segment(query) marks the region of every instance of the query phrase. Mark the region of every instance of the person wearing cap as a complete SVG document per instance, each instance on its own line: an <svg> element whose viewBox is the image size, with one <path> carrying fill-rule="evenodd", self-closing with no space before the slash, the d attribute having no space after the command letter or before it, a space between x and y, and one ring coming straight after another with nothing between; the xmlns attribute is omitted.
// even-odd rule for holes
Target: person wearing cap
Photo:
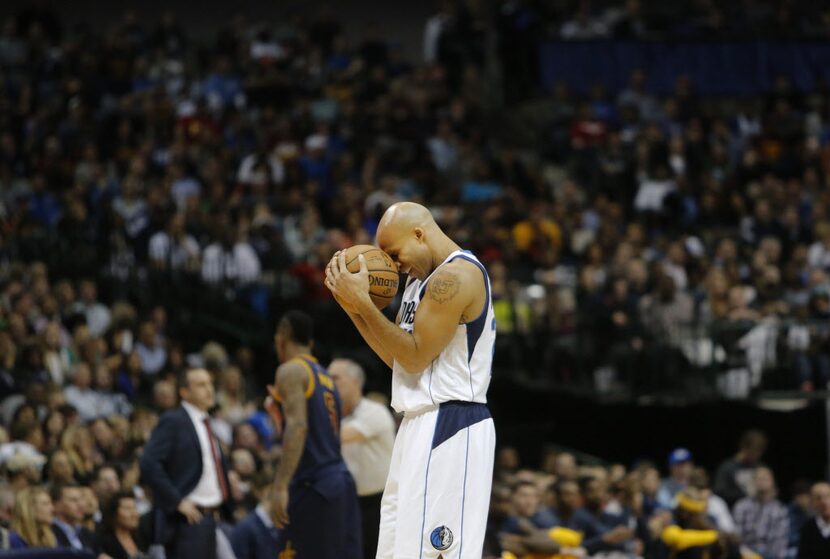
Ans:
<svg viewBox="0 0 830 559"><path fill-rule="evenodd" d="M44 457L38 453L21 450L15 454L5 462L5 468L8 473L9 485L16 493L30 487L33 487L41 482L41 476L42 468L46 461Z"/></svg>
<svg viewBox="0 0 830 559"><path fill-rule="evenodd" d="M691 453L688 449L680 447L673 450L670 454L668 459L668 463L670 474L669 478L664 480L657 494L657 499L660 506L667 509L671 509L674 505L675 496L689 485L690 478L693 470L693 458Z"/></svg>

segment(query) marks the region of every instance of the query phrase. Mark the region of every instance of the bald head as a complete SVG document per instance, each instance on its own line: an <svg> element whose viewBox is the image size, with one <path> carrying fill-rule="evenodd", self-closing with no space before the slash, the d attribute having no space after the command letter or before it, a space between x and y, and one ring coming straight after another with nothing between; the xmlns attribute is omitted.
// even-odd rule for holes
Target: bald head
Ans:
<svg viewBox="0 0 830 559"><path fill-rule="evenodd" d="M403 202L392 205L384 214L377 229L377 243L380 248L389 254L398 265L400 271L423 280L433 271L436 265L440 263L452 252L458 249L457 245L443 233L436 223L428 209L422 205L410 202Z"/></svg>
<svg viewBox="0 0 830 559"><path fill-rule="evenodd" d="M383 233L394 231L404 233L409 232L416 228L421 228L425 229L437 226L431 214L427 208L419 204L411 202L400 202L389 207L384 214L378 226L378 238L380 239Z"/></svg>

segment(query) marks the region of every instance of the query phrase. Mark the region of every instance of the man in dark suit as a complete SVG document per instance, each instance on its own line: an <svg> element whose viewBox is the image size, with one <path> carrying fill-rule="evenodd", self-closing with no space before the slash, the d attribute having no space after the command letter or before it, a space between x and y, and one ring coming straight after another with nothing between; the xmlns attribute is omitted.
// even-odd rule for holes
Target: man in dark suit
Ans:
<svg viewBox="0 0 830 559"><path fill-rule="evenodd" d="M825 559L830 557L830 484L822 481L813 485L811 493L815 517L804 524L801 530L797 559Z"/></svg>
<svg viewBox="0 0 830 559"><path fill-rule="evenodd" d="M154 497L154 543L165 546L167 559L193 558L206 559L221 559L232 556L230 544L217 525L221 513L225 513L230 497L227 463L211 428L208 412L216 404L213 382L209 373L203 369L187 369L177 380L182 405L163 414L144 449L140 462L142 480L152 489Z"/></svg>
<svg viewBox="0 0 830 559"><path fill-rule="evenodd" d="M235 526L230 536L230 540L237 559L276 559L278 548L278 531L264 506L260 505Z"/></svg>
<svg viewBox="0 0 830 559"><path fill-rule="evenodd" d="M96 537L91 531L81 526L84 515L82 505L82 494L79 486L72 484L54 484L49 492L54 505L54 520L52 527L59 547L91 552L97 555L98 549Z"/></svg>

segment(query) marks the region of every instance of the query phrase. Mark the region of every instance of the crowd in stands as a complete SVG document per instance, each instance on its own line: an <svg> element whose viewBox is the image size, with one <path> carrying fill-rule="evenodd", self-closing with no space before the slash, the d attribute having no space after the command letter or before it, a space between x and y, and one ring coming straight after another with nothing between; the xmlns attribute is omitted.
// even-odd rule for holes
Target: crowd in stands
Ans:
<svg viewBox="0 0 830 559"><path fill-rule="evenodd" d="M762 463L767 440L759 430L744 433L737 454L721 463L712 479L705 469L696 467L690 450L677 447L667 458L668 477L662 478L660 469L654 462L642 461L629 468L622 464L606 466L579 464L572 453L548 448L542 455L541 470L523 469L516 448L502 447L498 454L487 551L494 557L503 549L502 557L576 557L597 556L666 558L671 557L754 558L823 557L830 549L826 538L817 535L830 517L830 484L798 481L787 492L779 491L773 472Z"/></svg>
<svg viewBox="0 0 830 559"><path fill-rule="evenodd" d="M540 134L532 149L506 138L489 103L481 40L462 48L458 37L480 37L469 19L430 19L425 30L425 62L408 61L399 47L380 34L352 44L332 13L274 24L230 18L208 42L195 40L170 13L149 25L129 13L110 27L66 26L48 10L28 9L3 21L0 37L0 465L5 482L0 489L0 546L94 546L112 556L137 557L146 550L148 497L140 485L137 458L160 413L177 405L176 372L193 363L213 372L219 396L214 430L230 452L238 521L257 504L279 450L246 380L257 377L252 350L210 344L196 351L170 325L171 308L98 298L101 277L147 284L158 279L204 285L266 317L286 289L304 303L326 302L322 268L336 249L372 241L379 216L391 203L405 199L425 202L452 239L477 253L489 268L501 340L497 360L537 358L536 369L556 374L573 365L579 337L581 350L634 386L658 371L676 370L705 353L759 375L768 363L771 344L793 369L792 385L811 391L830 380L830 265L830 98L827 91L799 92L783 76L772 90L747 99L700 98L689 80L679 79L674 94L662 99L650 94L640 71L617 97L597 87L589 98L579 99L562 83L539 99L529 126ZM688 544L689 528L709 534L697 542L726 551L742 544L769 559L792 553L805 518L819 514L810 539L818 541L830 521L830 487L793 489L789 509L777 501L773 472L741 456L716 475L712 493L706 474L693 468L690 453L672 454L671 477L662 485L656 465L578 467L567 453L551 454L539 472L520 469L510 449L501 449L489 553L558 553L549 541L577 555L611 551L635 554ZM795 16L794 3L750 2L767 22ZM723 6L693 1L710 21L730 21ZM724 332L709 346L695 333L700 327ZM583 29L581 17L560 31ZM770 524L760 533L757 517Z"/></svg>

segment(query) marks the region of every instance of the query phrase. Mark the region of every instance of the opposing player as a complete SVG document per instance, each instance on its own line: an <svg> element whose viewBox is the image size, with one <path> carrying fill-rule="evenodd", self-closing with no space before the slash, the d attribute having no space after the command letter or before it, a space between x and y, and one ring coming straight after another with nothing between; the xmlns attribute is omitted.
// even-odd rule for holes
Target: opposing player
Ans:
<svg viewBox="0 0 830 559"><path fill-rule="evenodd" d="M313 342L311 317L299 311L289 311L280 319L275 337L275 345L280 365L276 373L276 388L268 387L273 397L266 404L272 414L280 418L283 425L283 448L267 507L276 525L281 528L277 556L281 559L362 559L360 512L354 481L341 456L339 432L341 416L341 403L333 381L326 371L310 353Z"/></svg>
<svg viewBox="0 0 830 559"><path fill-rule="evenodd" d="M377 242L396 262L400 271L409 275L396 325L388 320L370 300L367 267L360 256L361 271L349 273L342 252L335 255L326 269L326 283L367 342L392 370L392 407L405 414L396 439L389 474L382 501L378 559L481 558L489 504L495 445L495 428L486 404L495 338L495 322L487 273L482 264L443 233L425 207L412 203L398 203L389 208L378 225Z"/></svg>

